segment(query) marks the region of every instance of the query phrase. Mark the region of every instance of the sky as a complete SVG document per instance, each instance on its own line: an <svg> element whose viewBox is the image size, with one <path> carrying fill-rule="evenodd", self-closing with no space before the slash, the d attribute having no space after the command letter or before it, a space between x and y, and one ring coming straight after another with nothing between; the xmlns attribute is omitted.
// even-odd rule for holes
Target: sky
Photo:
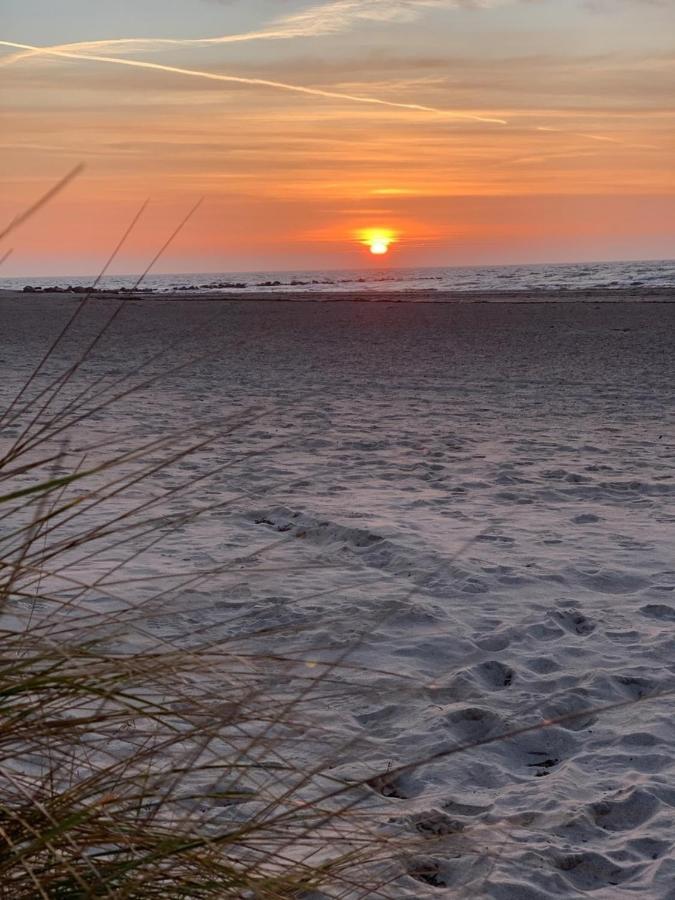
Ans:
<svg viewBox="0 0 675 900"><path fill-rule="evenodd" d="M143 268L196 201L204 200L156 266L156 272L213 272L382 266L438 266L596 260L673 258L675 247L675 0L209 0L3 0L0 48L0 229L80 162L86 167L59 195L0 244L1 275L89 275L98 272L146 199L148 204L110 270L129 274ZM386 234L388 254L374 257L365 243L375 233Z"/></svg>

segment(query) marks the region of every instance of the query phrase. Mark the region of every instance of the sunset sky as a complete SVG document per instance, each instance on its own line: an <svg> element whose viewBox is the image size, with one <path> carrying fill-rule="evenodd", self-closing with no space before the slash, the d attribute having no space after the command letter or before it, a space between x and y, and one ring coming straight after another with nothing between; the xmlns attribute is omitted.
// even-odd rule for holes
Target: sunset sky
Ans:
<svg viewBox="0 0 675 900"><path fill-rule="evenodd" d="M398 266L657 258L675 257L675 0L271 0L2 0L0 218L6 223L81 160L87 168L57 199L11 236L12 253L1 274L94 274L146 197L150 207L115 267L118 272L136 271L200 196L203 204L162 261L160 271L197 272L355 267L374 261L358 237L364 229L384 229L398 235L386 260Z"/></svg>

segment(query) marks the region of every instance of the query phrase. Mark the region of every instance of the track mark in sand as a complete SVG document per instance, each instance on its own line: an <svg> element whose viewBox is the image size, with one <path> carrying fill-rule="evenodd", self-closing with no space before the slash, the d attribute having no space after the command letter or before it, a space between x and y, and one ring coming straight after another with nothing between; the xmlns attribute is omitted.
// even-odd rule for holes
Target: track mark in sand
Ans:
<svg viewBox="0 0 675 900"><path fill-rule="evenodd" d="M556 660L550 656L534 656L525 660L527 667L533 672L539 675L547 675L559 672L561 668L561 664Z"/></svg>
<svg viewBox="0 0 675 900"><path fill-rule="evenodd" d="M367 782L372 789L383 797L401 800L408 800L420 795L424 790L424 785L414 778L407 774L390 776L386 774L376 776Z"/></svg>
<svg viewBox="0 0 675 900"><path fill-rule="evenodd" d="M489 660L476 667L477 672L487 686L495 690L500 690L511 686L515 678L515 670L496 660Z"/></svg>
<svg viewBox="0 0 675 900"><path fill-rule="evenodd" d="M616 595L622 595L635 593L649 586L649 582L643 577L631 571L620 569L612 569L605 567L594 569L585 569L570 567L564 572L570 583L576 583L588 590L603 594Z"/></svg>
<svg viewBox="0 0 675 900"><path fill-rule="evenodd" d="M508 648L511 643L511 635L509 629L500 633L484 636L480 634L476 634L474 638L476 645L481 649L490 652L497 652Z"/></svg>
<svg viewBox="0 0 675 900"><path fill-rule="evenodd" d="M549 615L563 628L568 632L582 636L587 636L593 633L596 628L596 624L585 616L577 609L573 607L561 608L550 611Z"/></svg>
<svg viewBox="0 0 675 900"><path fill-rule="evenodd" d="M644 616L661 621L675 622L675 608L662 604L648 604L640 609L640 611Z"/></svg>
<svg viewBox="0 0 675 900"><path fill-rule="evenodd" d="M449 712L443 718L443 725L449 728L452 732L454 737L461 743L484 739L500 731L507 732L507 725L499 715L490 710L480 707L471 706Z"/></svg>
<svg viewBox="0 0 675 900"><path fill-rule="evenodd" d="M407 874L417 882L443 891L442 897L465 896L463 888L468 887L468 879L475 878L479 880L488 876L492 868L488 857L477 858L475 847L469 849L468 855L460 848L450 845L450 854L441 858L437 856L420 856L408 859L405 863ZM475 891L468 890L466 896L473 896Z"/></svg>
<svg viewBox="0 0 675 900"><path fill-rule="evenodd" d="M564 879L579 891L591 891L610 886L617 886L639 873L639 866L634 865L623 867L618 865L605 856L594 852L584 852L573 854L556 854L553 858L553 864L564 875Z"/></svg>
<svg viewBox="0 0 675 900"><path fill-rule="evenodd" d="M283 507L276 507L249 515L253 523L304 540L335 558L344 559L349 555L358 563L393 576L405 578L418 587L433 593L449 591L471 594L482 594L488 592L488 586L484 580L472 572L456 564L453 559L429 552L419 552L390 540L368 530L348 526ZM478 540L486 535L478 535Z"/></svg>
<svg viewBox="0 0 675 900"><path fill-rule="evenodd" d="M569 691L560 696L552 698L541 705L541 713L545 719L554 719L584 710L589 710L588 714L561 723L559 727L567 731L575 732L584 731L597 722L597 716L592 711L592 701L583 689Z"/></svg>
<svg viewBox="0 0 675 900"><path fill-rule="evenodd" d="M655 796L646 790L637 788L629 791L627 796L608 799L592 804L590 808L596 824L604 830L617 832L630 831L643 825L655 815L661 804Z"/></svg>
<svg viewBox="0 0 675 900"><path fill-rule="evenodd" d="M262 517L254 520L256 525L267 525L271 527L274 527L277 532L281 533L285 533L291 530L293 526L289 523L284 525L278 525L274 522L272 520Z"/></svg>
<svg viewBox="0 0 675 900"><path fill-rule="evenodd" d="M469 668L461 669L452 676L448 683L434 685L429 691L429 696L433 698L434 703L448 704L471 699L477 700L485 695L486 691L491 693L501 691L512 686L516 677L515 671L508 666L496 660L488 660Z"/></svg>
<svg viewBox="0 0 675 900"><path fill-rule="evenodd" d="M460 816L473 818L488 812L492 807L492 803L485 806L475 805L464 803L450 799L442 803L442 809L454 816Z"/></svg>
<svg viewBox="0 0 675 900"><path fill-rule="evenodd" d="M453 818L446 813L436 809L433 809L410 816L407 820L415 831L426 837L432 838L437 837L444 837L461 834L467 826L467 823Z"/></svg>
<svg viewBox="0 0 675 900"><path fill-rule="evenodd" d="M527 764L527 768L536 768L535 777L543 777L551 774L551 770L560 764L561 759L556 757L547 757ZM545 754L541 754L542 756L546 756Z"/></svg>
<svg viewBox="0 0 675 900"><path fill-rule="evenodd" d="M639 700L655 692L659 686L654 681L636 676L626 675L618 675L614 679L622 692L632 699Z"/></svg>
<svg viewBox="0 0 675 900"><path fill-rule="evenodd" d="M443 876L443 864L439 861L432 859L419 859L408 863L407 868L408 873L411 877L432 887L439 888L445 888L449 886L449 881Z"/></svg>

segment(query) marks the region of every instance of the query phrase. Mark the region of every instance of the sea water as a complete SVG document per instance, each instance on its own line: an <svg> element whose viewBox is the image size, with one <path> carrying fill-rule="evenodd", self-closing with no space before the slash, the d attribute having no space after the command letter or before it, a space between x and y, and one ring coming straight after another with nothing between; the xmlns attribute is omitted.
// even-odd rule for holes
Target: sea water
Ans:
<svg viewBox="0 0 675 900"><path fill-rule="evenodd" d="M431 268L397 268L389 267L347 270L231 272L224 273L150 274L143 279L141 287L155 292L194 291L205 292L232 290L255 293L318 292L423 292L548 291L584 290L598 288L652 288L675 287L675 260L659 261L603 262L598 263ZM43 289L53 286L62 288L92 285L93 277L47 277L0 278L0 288L20 290L29 285ZM137 284L138 275L108 276L100 280L99 287L107 289L131 288Z"/></svg>

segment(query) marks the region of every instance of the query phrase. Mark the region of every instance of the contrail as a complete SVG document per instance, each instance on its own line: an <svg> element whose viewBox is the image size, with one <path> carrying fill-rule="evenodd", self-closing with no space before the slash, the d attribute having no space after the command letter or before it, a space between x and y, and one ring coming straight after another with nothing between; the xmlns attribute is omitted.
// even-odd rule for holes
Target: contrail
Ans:
<svg viewBox="0 0 675 900"><path fill-rule="evenodd" d="M180 39L164 38L132 38L104 39L70 43L48 47L34 47L5 57L0 60L0 67L5 67L32 57L60 53L88 52L106 50L114 50L120 52L151 51L174 47L204 46L246 42L257 40L272 40L303 36L308 33L281 29L220 36L211 38ZM9 46L23 47L28 45L10 45Z"/></svg>
<svg viewBox="0 0 675 900"><path fill-rule="evenodd" d="M550 126L535 126L535 131L550 133L555 133L583 138L584 139L599 142L608 143L632 149L649 150L657 150L661 149L657 145L637 143L627 141L609 136L580 132L574 132Z"/></svg>
<svg viewBox="0 0 675 900"><path fill-rule="evenodd" d="M385 3L380 0L332 0L326 3L311 7L298 13L278 19L258 30L240 33L201 38L128 38L102 39L55 45L48 49L56 51L92 53L150 51L173 47L211 46L262 40L279 40L335 34L346 30L355 23L362 21L384 22L389 21L407 21L415 19L425 11L432 8L472 6L489 6L499 0L389 0ZM36 48L7 56L0 60L0 67L7 66L26 58L46 53L47 48Z"/></svg>
<svg viewBox="0 0 675 900"><path fill-rule="evenodd" d="M379 22L408 21L416 19L426 10L433 8L472 6L489 6L505 0L386 0L331 0L326 3L311 7L298 13L278 19L258 30L240 33L201 38L130 38L102 39L51 46L52 51L94 53L152 51L175 47L215 46L241 42L306 38L343 32L356 23L364 21ZM33 50L23 51L0 59L0 67L7 66L33 56L46 53L48 48L37 48Z"/></svg>
<svg viewBox="0 0 675 900"><path fill-rule="evenodd" d="M265 79L220 74L150 62L109 56L76 53L58 49L0 40L0 46L39 53L60 58L97 62L171 73L191 77L215 81L265 87L318 97L434 114L456 120L473 121L488 124L508 125L507 121L503 119L458 112L419 104L413 104L314 88Z"/></svg>

